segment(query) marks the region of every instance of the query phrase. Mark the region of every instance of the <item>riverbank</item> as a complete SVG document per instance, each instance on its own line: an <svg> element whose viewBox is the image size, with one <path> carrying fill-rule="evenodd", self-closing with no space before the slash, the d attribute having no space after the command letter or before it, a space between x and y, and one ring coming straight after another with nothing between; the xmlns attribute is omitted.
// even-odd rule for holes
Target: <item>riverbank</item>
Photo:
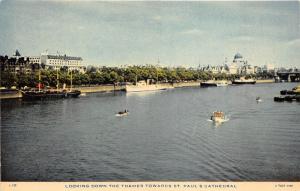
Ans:
<svg viewBox="0 0 300 191"><path fill-rule="evenodd" d="M263 80L256 80L256 83L275 83L275 80L273 79L267 79Z"/></svg>
<svg viewBox="0 0 300 191"><path fill-rule="evenodd" d="M125 86L121 85L120 86L108 85L96 85L94 86L85 86L75 87L74 89L80 90L83 93L89 93L104 92L102 93L108 92L119 91L123 91L125 90ZM195 87L200 86L200 81L196 81L194 82L184 82L169 84L170 83L161 84L163 87L168 88L172 87L176 88L191 87ZM7 94L3 93L0 94L0 99L6 99L21 98L22 96L21 92L19 91L20 92L11 93ZM258 80L255 82L260 83L274 83L274 80L270 79L266 80Z"/></svg>
<svg viewBox="0 0 300 191"><path fill-rule="evenodd" d="M125 90L125 86L121 86L105 85L100 85L96 86L92 86L82 87L74 88L79 90L83 93L103 92L121 91ZM159 84L162 86L166 88L175 87L173 88L191 87L195 87L200 86L200 81L197 81L193 82L183 82L170 84L168 83ZM275 81L271 79L266 79L268 80L258 80L255 82L260 83L274 83Z"/></svg>
<svg viewBox="0 0 300 191"><path fill-rule="evenodd" d="M125 90L125 86L121 86L107 85L96 85L98 86L94 85L96 86L83 86L74 88L74 89L79 90L83 93L88 93L101 92L105 92L120 91Z"/></svg>
<svg viewBox="0 0 300 191"><path fill-rule="evenodd" d="M0 99L6 99L21 98L22 96L22 95L20 91L16 91L12 93L5 93L1 92L0 95Z"/></svg>
<svg viewBox="0 0 300 191"><path fill-rule="evenodd" d="M83 93L101 93L117 91L125 91L125 86L123 85L113 86L115 85L95 85L93 86L84 86L76 87L73 89L79 90ZM181 83L174 83L173 85L171 84L165 83L167 84L161 84L162 86L167 88L172 87L179 88L186 87L190 87L199 86L199 82L183 82ZM21 92L19 90L18 92L6 94L7 93L1 93L0 95L0 99L6 99L21 98L22 96ZM61 90L62 89L58 90L61 91Z"/></svg>

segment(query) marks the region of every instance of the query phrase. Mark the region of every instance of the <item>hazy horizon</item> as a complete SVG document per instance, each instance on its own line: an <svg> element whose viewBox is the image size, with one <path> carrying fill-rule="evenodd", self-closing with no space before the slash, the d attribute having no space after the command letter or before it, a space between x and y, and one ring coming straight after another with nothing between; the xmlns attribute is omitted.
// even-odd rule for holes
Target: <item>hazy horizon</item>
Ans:
<svg viewBox="0 0 300 191"><path fill-rule="evenodd" d="M241 53L251 65L273 64L278 67L300 67L300 56L299 52L300 44L300 7L298 1L282 2L99 2L92 1L88 2L52 1L15 1L1 0L0 5L0 55L12 55L17 48L23 56L36 56L47 49L51 53L59 52L63 54L82 57L85 63L89 65L98 65L117 66L133 64L157 64L159 58L161 66L183 66L192 67L210 65L221 65L226 57L230 64L237 52Z"/></svg>

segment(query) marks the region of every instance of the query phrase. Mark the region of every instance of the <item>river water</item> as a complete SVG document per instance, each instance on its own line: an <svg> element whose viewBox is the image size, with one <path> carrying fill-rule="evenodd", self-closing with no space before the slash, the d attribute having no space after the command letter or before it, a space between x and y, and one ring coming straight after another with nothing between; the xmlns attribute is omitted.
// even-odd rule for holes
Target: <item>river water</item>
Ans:
<svg viewBox="0 0 300 191"><path fill-rule="evenodd" d="M171 90L147 93L96 93L75 99L41 101L1 100L1 131L2 179L8 181L112 181L142 181L151 180L178 181L182 180L197 181L252 181L265 180L280 181L287 180L291 181L300 180L300 103L274 102L273 97L279 94L280 90L292 88L298 84L292 83L275 83L212 88L176 88ZM216 125L209 121L211 113L216 110L224 111L230 120L220 125ZM130 115L123 117L117 117L114 113L128 108ZM262 96L262 102L256 103L256 96Z"/></svg>

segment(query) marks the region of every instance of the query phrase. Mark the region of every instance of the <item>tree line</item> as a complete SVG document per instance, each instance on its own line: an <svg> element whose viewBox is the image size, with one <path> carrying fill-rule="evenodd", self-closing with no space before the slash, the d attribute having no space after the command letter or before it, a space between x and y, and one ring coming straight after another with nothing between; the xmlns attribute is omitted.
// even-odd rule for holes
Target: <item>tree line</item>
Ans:
<svg viewBox="0 0 300 191"><path fill-rule="evenodd" d="M9 88L13 86L20 88L25 86L30 87L36 87L39 82L39 75L41 79L41 82L44 86L55 87L58 80L60 85L64 84L70 85L72 75L72 84L77 86L86 85L118 84L126 82L135 83L136 79L138 81L143 80L152 79L161 83L173 83L186 81L209 80L213 79L218 80L232 80L240 77L240 75L230 75L223 73L212 74L212 72L204 71L199 69L178 67L174 68L166 67L158 67L150 65L147 66L132 66L124 68L116 67L103 67L99 68L93 67L89 68L86 73L81 73L77 71L69 71L67 67L62 67L59 71L48 69L35 70L28 73L18 73L5 71L1 71L1 87L5 87ZM265 74L252 74L245 77L268 78L272 78L273 74Z"/></svg>

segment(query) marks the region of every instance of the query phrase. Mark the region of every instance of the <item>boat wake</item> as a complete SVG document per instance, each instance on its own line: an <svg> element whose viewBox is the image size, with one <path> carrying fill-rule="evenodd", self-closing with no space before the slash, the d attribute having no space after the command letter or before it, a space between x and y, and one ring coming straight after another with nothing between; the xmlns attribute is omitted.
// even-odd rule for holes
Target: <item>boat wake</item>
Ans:
<svg viewBox="0 0 300 191"><path fill-rule="evenodd" d="M210 119L207 119L208 122L217 123L221 123L226 122L230 120L230 116L225 116L225 118L222 122L218 122Z"/></svg>
<svg viewBox="0 0 300 191"><path fill-rule="evenodd" d="M223 121L221 122L226 122L230 120L228 117L227 119L226 119ZM216 122L212 120L210 120L212 119L207 119L207 121L212 122Z"/></svg>

